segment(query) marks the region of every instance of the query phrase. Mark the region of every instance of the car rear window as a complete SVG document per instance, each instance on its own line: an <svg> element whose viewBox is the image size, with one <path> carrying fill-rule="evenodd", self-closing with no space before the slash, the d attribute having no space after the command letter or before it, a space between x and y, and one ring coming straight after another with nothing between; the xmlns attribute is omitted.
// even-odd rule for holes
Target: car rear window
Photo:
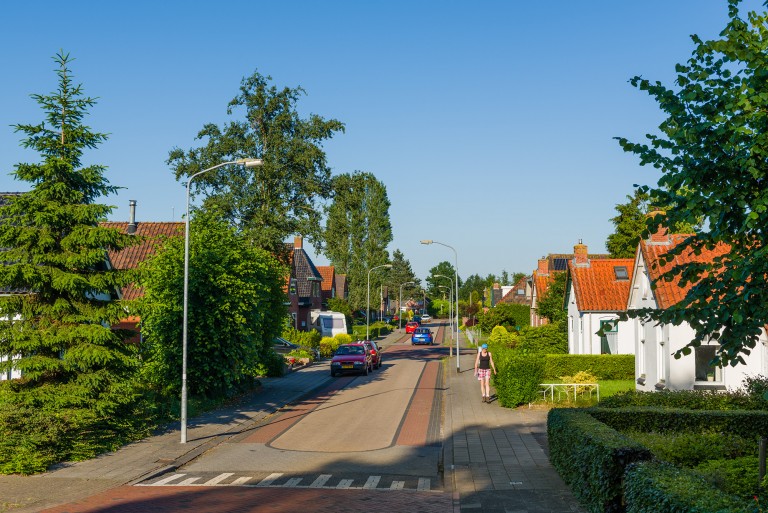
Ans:
<svg viewBox="0 0 768 513"><path fill-rule="evenodd" d="M429 328L417 328L416 331L416 333L430 333L430 332Z"/></svg>

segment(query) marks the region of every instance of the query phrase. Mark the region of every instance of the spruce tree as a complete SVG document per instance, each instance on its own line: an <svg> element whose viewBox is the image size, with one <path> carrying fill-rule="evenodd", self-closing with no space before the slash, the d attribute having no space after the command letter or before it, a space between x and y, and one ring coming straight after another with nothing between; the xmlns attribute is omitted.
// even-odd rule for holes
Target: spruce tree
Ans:
<svg viewBox="0 0 768 513"><path fill-rule="evenodd" d="M22 372L21 379L5 383L0 396L0 404L10 402L45 408L81 408L103 418L133 399L129 382L137 364L136 347L123 342L129 334L110 327L127 314L116 297L117 291L131 280L126 272L107 268L106 251L123 249L136 240L132 237L98 225L113 208L96 202L99 198L115 191L104 176L106 168L101 165L83 165L81 161L85 151L94 149L108 137L93 131L82 122L96 99L83 95L81 86L73 83L69 55L61 52L53 58L57 65L58 88L49 95L31 95L43 110L44 120L38 124L17 124L15 130L25 135L21 146L38 152L40 162L17 164L11 176L32 186L30 191L7 197L0 208L0 242L4 265L0 266L0 288L13 293L0 298L0 355L12 355L13 361L0 362L0 373L14 367Z"/></svg>

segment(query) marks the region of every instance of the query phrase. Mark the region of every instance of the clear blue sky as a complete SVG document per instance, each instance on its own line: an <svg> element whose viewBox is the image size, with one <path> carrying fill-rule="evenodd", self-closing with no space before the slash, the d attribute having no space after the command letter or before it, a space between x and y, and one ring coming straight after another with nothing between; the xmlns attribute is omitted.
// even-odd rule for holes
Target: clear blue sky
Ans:
<svg viewBox="0 0 768 513"><path fill-rule="evenodd" d="M613 136L627 136L638 141L662 120L654 101L627 83L636 74L672 85L675 63L687 60L693 47L689 34L714 37L727 23L726 0L454 1L163 1L129 2L11 2L4 5L0 25L2 79L0 87L0 191L27 190L9 176L15 163L38 159L19 146L20 137L9 125L40 122L43 115L29 94L51 92L57 85L51 58L61 47L75 58L72 69L87 94L100 98L86 123L111 138L87 160L108 166L108 180L125 190L102 201L116 206L111 220L127 221L129 199L138 200L138 221L182 220L186 194L165 163L169 149L195 147L194 136L205 122L226 122L226 104L237 92L241 78L257 69L280 86L302 86L309 94L299 103L302 114L314 113L346 122L346 132L325 145L333 172L371 171L388 187L394 238L389 250L401 249L421 279L439 260L453 261L453 252L441 246L420 246L419 239L436 239L457 249L460 275L533 271L537 258L551 252L569 252L580 238L592 252L603 252L615 206L633 192L632 184L656 183L658 176L620 149ZM748 0L743 8L763 8L758 0ZM317 264L328 263L323 256L311 254Z"/></svg>

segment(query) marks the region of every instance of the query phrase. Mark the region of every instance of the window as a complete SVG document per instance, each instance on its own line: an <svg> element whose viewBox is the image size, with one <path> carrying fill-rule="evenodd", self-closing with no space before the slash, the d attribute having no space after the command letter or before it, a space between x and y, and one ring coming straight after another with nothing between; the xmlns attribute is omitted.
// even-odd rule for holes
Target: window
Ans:
<svg viewBox="0 0 768 513"><path fill-rule="evenodd" d="M518 290L517 288L516 294L519 296L524 296L525 294L525 289L521 288L519 288Z"/></svg>
<svg viewBox="0 0 768 513"><path fill-rule="evenodd" d="M615 266L614 268L614 272L617 280L622 280L620 281L628 280L629 278L628 271L626 266Z"/></svg>
<svg viewBox="0 0 768 513"><path fill-rule="evenodd" d="M600 328L604 334L601 337L601 354L617 354L618 350L617 344L618 326L618 321L614 320L600 320Z"/></svg>
<svg viewBox="0 0 768 513"><path fill-rule="evenodd" d="M297 280L295 279L291 279L290 281L290 285L289 292L292 296L297 294Z"/></svg>
<svg viewBox="0 0 768 513"><path fill-rule="evenodd" d="M715 358L717 350L719 346L715 345L704 345L694 348L695 360L695 381L700 382L722 382L722 368L711 365L711 361Z"/></svg>

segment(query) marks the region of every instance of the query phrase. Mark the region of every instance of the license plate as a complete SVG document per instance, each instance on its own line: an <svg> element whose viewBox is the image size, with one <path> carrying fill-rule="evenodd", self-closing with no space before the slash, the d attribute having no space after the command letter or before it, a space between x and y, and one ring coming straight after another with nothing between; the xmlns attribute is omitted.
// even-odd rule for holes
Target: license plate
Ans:
<svg viewBox="0 0 768 513"><path fill-rule="evenodd" d="M342 363L342 368L347 369L351 369L353 368L353 364L349 363L344 363L343 365Z"/></svg>

